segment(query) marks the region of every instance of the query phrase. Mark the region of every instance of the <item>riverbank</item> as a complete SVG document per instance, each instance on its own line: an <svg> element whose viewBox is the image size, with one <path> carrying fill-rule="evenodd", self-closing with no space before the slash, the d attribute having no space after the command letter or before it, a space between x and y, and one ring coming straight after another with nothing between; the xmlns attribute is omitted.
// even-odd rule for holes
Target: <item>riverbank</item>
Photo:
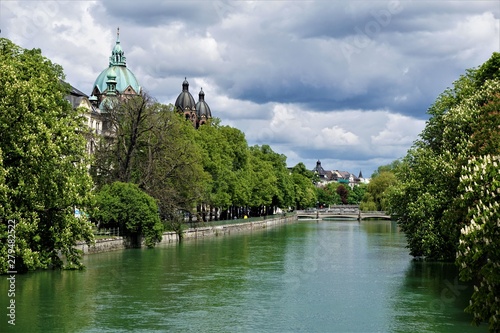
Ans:
<svg viewBox="0 0 500 333"><path fill-rule="evenodd" d="M209 226L205 226L187 229L183 231L182 238L184 240L191 240L205 237L224 236L233 233L238 233L247 231L258 230L269 228L286 223L297 221L297 214L292 214L294 215L278 216L261 220L256 220L223 225ZM124 237L114 237L110 238L97 240L94 245L89 246L85 243L80 243L76 245L76 248L80 250L85 254L91 254L112 251L129 248L129 245ZM175 232L165 232L162 237L160 244L167 243L179 242L179 235Z"/></svg>

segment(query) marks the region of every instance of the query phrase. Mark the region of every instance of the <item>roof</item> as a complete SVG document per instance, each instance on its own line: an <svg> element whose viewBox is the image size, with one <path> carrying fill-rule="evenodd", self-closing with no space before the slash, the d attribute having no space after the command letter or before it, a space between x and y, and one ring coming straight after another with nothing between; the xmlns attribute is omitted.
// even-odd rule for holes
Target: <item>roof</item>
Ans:
<svg viewBox="0 0 500 333"><path fill-rule="evenodd" d="M196 104L196 111L197 115L199 118L203 117L210 118L212 117L210 108L206 102L205 103L204 97L205 95L202 88L201 89L199 95L199 100Z"/></svg>
<svg viewBox="0 0 500 333"><path fill-rule="evenodd" d="M71 104L73 109L74 109L80 106L82 99L87 98L89 96L82 92L71 85L70 84L71 89L69 95L65 96L65 99L69 101Z"/></svg>
<svg viewBox="0 0 500 333"><path fill-rule="evenodd" d="M89 98L87 97L90 97L81 91L77 89L71 85L71 92L70 92L72 95L85 97Z"/></svg>
<svg viewBox="0 0 500 333"><path fill-rule="evenodd" d="M312 171L316 172L320 177L324 177L326 174L326 172L321 165L321 162L318 160L316 164L316 166Z"/></svg>
<svg viewBox="0 0 500 333"><path fill-rule="evenodd" d="M193 97L189 91L189 84L186 78L185 79L182 85L183 88L182 91L177 98L175 103L175 107L180 111L184 111L186 109L192 110L196 108L196 103Z"/></svg>
<svg viewBox="0 0 500 333"><path fill-rule="evenodd" d="M94 84L94 88L96 86L101 94L106 91L107 87L108 76L116 75L115 82L116 80L116 89L120 94L125 92L129 86L131 87L135 93L139 93L141 89L140 85L135 76L127 67L123 66L110 66L102 72L97 78Z"/></svg>

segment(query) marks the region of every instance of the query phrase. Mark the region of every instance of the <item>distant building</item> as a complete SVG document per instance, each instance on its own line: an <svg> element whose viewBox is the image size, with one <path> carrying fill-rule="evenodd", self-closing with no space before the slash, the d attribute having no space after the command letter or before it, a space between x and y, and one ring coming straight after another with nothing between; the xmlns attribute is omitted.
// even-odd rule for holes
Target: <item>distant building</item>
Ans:
<svg viewBox="0 0 500 333"><path fill-rule="evenodd" d="M319 181L318 186L323 186L327 184L332 182L336 182L344 184L350 186L352 189L356 185L363 183L367 183L367 180L362 177L362 174L360 170L359 176L346 171L332 170L327 171L321 166L321 161L317 160L315 168L311 171L318 175Z"/></svg>
<svg viewBox="0 0 500 333"><path fill-rule="evenodd" d="M364 178L362 173L360 169L360 171L358 177L360 183L368 184L370 180L369 178Z"/></svg>
<svg viewBox="0 0 500 333"><path fill-rule="evenodd" d="M92 90L92 97L95 96L98 104L101 107L106 97L118 98L122 99L129 96L139 95L142 91L140 84L131 70L127 68L125 54L120 44L119 35L119 28L118 30L115 45L109 58L109 66L102 71L95 80Z"/></svg>
<svg viewBox="0 0 500 333"><path fill-rule="evenodd" d="M319 182L322 183L328 183L330 179L328 174L327 173L323 168L321 164L321 161L318 160L316 164L316 167L312 170L317 176L318 174Z"/></svg>
<svg viewBox="0 0 500 333"><path fill-rule="evenodd" d="M200 97L196 103L193 97L189 91L189 83L186 77L182 85L182 91L178 96L176 100L175 105L177 112L183 114L186 120L190 120L195 128L197 128L212 118L210 107L208 105L205 100L205 94L202 88L201 89L198 96Z"/></svg>
<svg viewBox="0 0 500 333"><path fill-rule="evenodd" d="M87 145L86 147L87 153L92 154L94 153L99 136L103 135L102 127L103 123L103 118L99 109L95 105L91 103L88 96L79 90L71 86L71 90L69 95L65 97L70 103L74 109L80 108L84 110L83 115L85 117L88 130L84 134L87 141Z"/></svg>

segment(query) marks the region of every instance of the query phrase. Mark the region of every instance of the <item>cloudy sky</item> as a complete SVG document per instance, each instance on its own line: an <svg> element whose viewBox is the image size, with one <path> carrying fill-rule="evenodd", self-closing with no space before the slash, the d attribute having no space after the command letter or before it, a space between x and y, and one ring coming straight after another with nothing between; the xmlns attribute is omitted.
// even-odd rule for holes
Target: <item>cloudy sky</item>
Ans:
<svg viewBox="0 0 500 333"><path fill-rule="evenodd" d="M144 89L161 103L174 103L186 76L190 84L190 91L196 99L201 87L214 116L244 132L250 145L270 144L274 151L287 155L289 167L303 161L311 170L319 158L326 170L339 169L369 176L378 167L403 156L424 127L428 108L442 91L451 85L466 69L479 66L500 49L500 1L232 1L226 0L204 1L15 1L0 1L0 35L25 48L40 48L45 56L64 67L68 82L89 95L95 79L106 68L119 26L121 44L125 52L128 68L132 70Z"/></svg>

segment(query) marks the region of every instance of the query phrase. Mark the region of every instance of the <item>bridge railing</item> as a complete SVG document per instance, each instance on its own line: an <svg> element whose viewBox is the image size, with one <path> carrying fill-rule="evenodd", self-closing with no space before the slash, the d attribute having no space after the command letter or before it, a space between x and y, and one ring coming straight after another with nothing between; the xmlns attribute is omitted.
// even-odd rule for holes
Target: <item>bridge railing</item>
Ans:
<svg viewBox="0 0 500 333"><path fill-rule="evenodd" d="M361 211L361 214L368 215L384 215L384 216L388 214L384 211Z"/></svg>
<svg viewBox="0 0 500 333"><path fill-rule="evenodd" d="M300 215L300 214L311 215L330 215L334 214L343 215L341 214L350 215L358 214L365 215L376 215L385 216L388 214L384 211L360 211L359 208L347 207L345 208L334 208L314 210L297 210L296 213Z"/></svg>
<svg viewBox="0 0 500 333"><path fill-rule="evenodd" d="M328 208L318 209L300 210L296 210L297 214L320 214L318 215L325 214L346 214L350 215L355 214L359 214L359 206L351 205L348 205L344 206L335 206Z"/></svg>

